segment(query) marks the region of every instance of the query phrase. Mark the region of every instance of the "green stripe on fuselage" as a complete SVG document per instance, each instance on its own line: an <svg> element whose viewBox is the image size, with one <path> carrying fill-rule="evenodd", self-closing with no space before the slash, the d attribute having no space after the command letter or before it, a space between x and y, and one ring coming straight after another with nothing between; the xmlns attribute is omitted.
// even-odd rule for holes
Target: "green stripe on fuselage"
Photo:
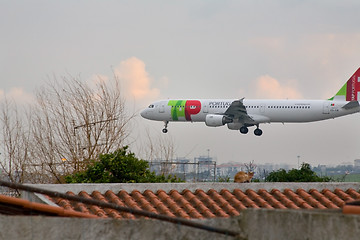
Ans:
<svg viewBox="0 0 360 240"><path fill-rule="evenodd" d="M169 100L168 105L169 106L171 106L171 116L173 121L178 121L179 116L180 117L184 117L185 119L185 108L186 100Z"/></svg>

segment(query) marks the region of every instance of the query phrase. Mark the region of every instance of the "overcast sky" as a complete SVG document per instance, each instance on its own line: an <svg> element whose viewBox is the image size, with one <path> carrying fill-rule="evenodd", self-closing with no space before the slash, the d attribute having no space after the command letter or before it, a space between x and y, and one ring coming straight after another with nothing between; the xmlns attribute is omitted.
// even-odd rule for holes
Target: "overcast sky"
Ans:
<svg viewBox="0 0 360 240"><path fill-rule="evenodd" d="M114 70L124 87L128 103L139 110L158 99L177 98L289 98L326 99L332 97L360 65L360 1L355 1L208 1L118 1L10 1L0 0L0 75L1 79L0 98L6 95L24 102L31 101L35 89L45 82L49 76L78 75L89 82L96 76L110 78ZM337 119L307 124L262 124L263 136L255 137L251 131L247 136L226 127L210 128L203 123L170 123L167 138L171 138L176 147L176 156L192 158L209 153L220 163L230 161L263 163L268 162L297 164L297 155L303 161L312 164L338 164L360 158L360 115L356 114ZM157 139L164 124L160 122L152 122L138 117L134 123L140 131L134 131L133 139L142 138L148 130ZM135 152L138 142L132 144Z"/></svg>

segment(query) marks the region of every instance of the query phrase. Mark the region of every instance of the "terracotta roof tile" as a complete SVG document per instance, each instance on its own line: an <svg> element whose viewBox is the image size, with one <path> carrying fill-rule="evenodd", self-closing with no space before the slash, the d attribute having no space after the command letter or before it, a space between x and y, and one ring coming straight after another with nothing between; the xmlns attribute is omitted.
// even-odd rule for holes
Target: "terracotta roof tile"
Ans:
<svg viewBox="0 0 360 240"><path fill-rule="evenodd" d="M354 199L360 199L360 193L355 190L351 188L350 187L347 191L346 189L346 193L347 193Z"/></svg>
<svg viewBox="0 0 360 240"><path fill-rule="evenodd" d="M297 189L296 193L303 199L313 207L315 208L322 209L326 209L326 208L320 201L324 202L324 198L317 190L311 189L309 192L313 194L311 195L304 190L302 189ZM316 197L313 197L314 196Z"/></svg>
<svg viewBox="0 0 360 240"><path fill-rule="evenodd" d="M284 192L285 196L287 197L297 205L298 207L306 209L310 209L314 208L305 201L305 200L300 197L290 189L285 189Z"/></svg>
<svg viewBox="0 0 360 240"><path fill-rule="evenodd" d="M335 209L341 207L345 205L345 202L341 199L335 194L328 189L323 189L322 192L324 194L321 200L323 201L325 206L326 204L327 208L330 208ZM316 190L313 190L313 189L309 191L311 191L316 192L317 194L321 194Z"/></svg>
<svg viewBox="0 0 360 240"><path fill-rule="evenodd" d="M208 209L211 209L211 212L216 214L215 215L218 217L229 217L229 215L225 212L223 210L212 198L213 197L208 196L203 190L197 189L195 192L195 193L200 199L203 203L205 203ZM221 203L224 204L224 203L225 202Z"/></svg>
<svg viewBox="0 0 360 240"><path fill-rule="evenodd" d="M116 204L122 207L127 207L124 202L113 192L109 190L107 191L106 191L105 195L109 200L109 202ZM131 219L135 219L135 216L133 214L125 212L119 212L119 213L122 218Z"/></svg>
<svg viewBox="0 0 360 240"><path fill-rule="evenodd" d="M119 195L118 193L120 199L124 202L127 207L136 209L141 210L140 206L137 203L125 190L123 190L119 192Z"/></svg>
<svg viewBox="0 0 360 240"><path fill-rule="evenodd" d="M152 204L158 211L161 214L167 215L172 217L176 217L175 216L163 202L151 191L149 190L145 190L147 191L144 191L143 195L147 197Z"/></svg>
<svg viewBox="0 0 360 240"><path fill-rule="evenodd" d="M190 217L182 208L178 206L174 200L168 195L166 193L164 190L159 190L158 192L157 190L157 195L161 201L169 207L169 208L176 216L184 218L189 219ZM199 213L198 217L194 217L196 218L200 218L201 216Z"/></svg>
<svg viewBox="0 0 360 240"><path fill-rule="evenodd" d="M350 189L344 190L337 188L333 190L327 189L318 190L314 189L306 190L301 188L294 190L287 188L281 190L276 188L269 191L261 188L257 190L247 189L243 191L236 188L232 190L226 189L216 190L211 188L208 190L197 189L193 191L185 189L180 192L174 189L167 191L159 189L155 192L146 189L142 192L135 190L130 192L123 190L117 193L109 190L103 194L97 191L90 193L83 191L77 195L113 203L121 206L144 210L173 217L189 218L203 218L226 217L239 215L242 210L248 208L291 209L338 209L344 207L346 202L350 202L360 198L360 193L354 189ZM139 217L132 214L87 205L80 203L70 202L63 199L55 199L49 198L55 203L67 210L75 210L87 214L91 214L95 216L102 217L133 219Z"/></svg>
<svg viewBox="0 0 360 240"><path fill-rule="evenodd" d="M236 197L242 202L243 202L246 207L251 208L260 208L260 207L256 205L256 203L252 200L244 193L240 190L239 189L235 189L234 192L235 197Z"/></svg>
<svg viewBox="0 0 360 240"><path fill-rule="evenodd" d="M177 191L175 190L171 190L170 193L170 197L171 195L174 199L176 203L177 202L189 215L190 216L193 218L203 218L203 217L192 205L188 200Z"/></svg>
<svg viewBox="0 0 360 240"><path fill-rule="evenodd" d="M289 199L282 193L277 189L272 189L271 193L277 200L281 201L283 205L290 209L300 209L294 202Z"/></svg>
<svg viewBox="0 0 360 240"><path fill-rule="evenodd" d="M244 204L235 197L230 191L226 189L222 189L220 193L229 204L233 207L239 212L242 210L247 208Z"/></svg>
<svg viewBox="0 0 360 240"><path fill-rule="evenodd" d="M259 195L253 190L249 189L245 191L247 192L246 193L253 201L258 203L258 206L262 208L273 209L273 207Z"/></svg>
<svg viewBox="0 0 360 240"><path fill-rule="evenodd" d="M106 217L108 216L112 218L122 218L120 214L115 210L108 208L104 208L106 215L102 217ZM103 195L98 191L93 191L91 195L93 198L100 201L109 202L105 196L107 195ZM101 214L99 211L98 212Z"/></svg>
<svg viewBox="0 0 360 240"><path fill-rule="evenodd" d="M261 190L258 190L259 195L262 196L263 199L271 204L274 208L281 209L287 209L287 207L285 206L280 202L272 195L264 189L259 189Z"/></svg>
<svg viewBox="0 0 360 240"><path fill-rule="evenodd" d="M150 202L146 200L146 198L137 190L133 190L131 194L132 198L137 202L141 209L151 212L156 213L158 213L156 209L154 208Z"/></svg>
<svg viewBox="0 0 360 240"><path fill-rule="evenodd" d="M80 202L74 202L73 204L73 208L74 210L88 214L93 214L91 213L90 212L86 206L86 205ZM74 196L76 195L72 192L67 192L68 195L72 195Z"/></svg>
<svg viewBox="0 0 360 240"><path fill-rule="evenodd" d="M213 198L216 203L223 209L224 209L225 212L229 213L230 216L235 216L239 215L239 212L225 199L215 190L214 189L210 189L208 192L209 196Z"/></svg>
<svg viewBox="0 0 360 240"><path fill-rule="evenodd" d="M187 190L187 189L183 191L183 194L186 200L187 200L192 204L195 209L206 218L211 218L216 217L216 215L210 211L200 199L189 190ZM203 197L202 200L204 199Z"/></svg>
<svg viewBox="0 0 360 240"><path fill-rule="evenodd" d="M96 215L100 217L107 217L107 216L105 212L103 209L97 206L92 205L90 206L89 207L90 212L91 212ZM82 190L79 194L79 196L81 196L85 198L91 199L92 198L87 192L83 191Z"/></svg>
<svg viewBox="0 0 360 240"><path fill-rule="evenodd" d="M337 188L334 191L335 194L340 197L343 201L347 202L356 200L353 198L348 194L341 189Z"/></svg>

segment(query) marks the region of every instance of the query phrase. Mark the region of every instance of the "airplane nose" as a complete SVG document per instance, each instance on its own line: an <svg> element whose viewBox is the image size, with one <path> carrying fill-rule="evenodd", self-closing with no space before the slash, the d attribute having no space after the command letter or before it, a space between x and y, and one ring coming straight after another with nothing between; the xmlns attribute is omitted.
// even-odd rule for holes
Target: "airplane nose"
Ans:
<svg viewBox="0 0 360 240"><path fill-rule="evenodd" d="M140 114L143 118L147 118L147 111L148 113L147 109L143 109L145 110L142 110Z"/></svg>

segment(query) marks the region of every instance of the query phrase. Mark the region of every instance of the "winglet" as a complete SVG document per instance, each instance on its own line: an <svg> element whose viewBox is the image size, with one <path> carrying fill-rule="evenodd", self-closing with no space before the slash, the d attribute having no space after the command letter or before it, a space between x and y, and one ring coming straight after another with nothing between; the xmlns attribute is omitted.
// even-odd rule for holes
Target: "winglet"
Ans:
<svg viewBox="0 0 360 240"><path fill-rule="evenodd" d="M351 77L342 87L337 93L334 97L333 97L328 100L356 101L360 101L360 67Z"/></svg>

